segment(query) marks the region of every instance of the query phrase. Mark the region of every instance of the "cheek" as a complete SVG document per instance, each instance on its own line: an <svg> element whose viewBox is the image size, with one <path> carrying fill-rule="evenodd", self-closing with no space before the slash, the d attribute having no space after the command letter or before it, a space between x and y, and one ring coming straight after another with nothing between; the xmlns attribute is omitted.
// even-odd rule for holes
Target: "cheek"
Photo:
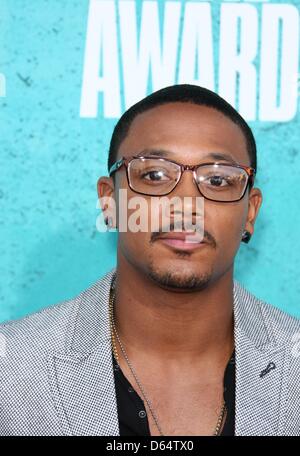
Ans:
<svg viewBox="0 0 300 456"><path fill-rule="evenodd" d="M223 204L225 205L210 207L205 213L204 223L205 229L215 237L218 247L220 247L222 251L230 249L229 250L235 251L239 245L247 216L247 203L236 202L238 203Z"/></svg>
<svg viewBox="0 0 300 456"><path fill-rule="evenodd" d="M124 185L119 196L117 205L118 209L118 218L117 222L120 229L122 223L122 231L119 229L119 233L118 237L119 241L119 245L124 255L133 262L137 262L141 255L145 256L146 252L150 245L151 234L150 227L150 218L149 205L146 197L133 192L129 187Z"/></svg>
<svg viewBox="0 0 300 456"><path fill-rule="evenodd" d="M134 233L128 232L119 233L118 240L118 247L119 245L121 255L130 263L134 265L139 266L147 261L151 254L150 249L149 238L149 234L141 232Z"/></svg>

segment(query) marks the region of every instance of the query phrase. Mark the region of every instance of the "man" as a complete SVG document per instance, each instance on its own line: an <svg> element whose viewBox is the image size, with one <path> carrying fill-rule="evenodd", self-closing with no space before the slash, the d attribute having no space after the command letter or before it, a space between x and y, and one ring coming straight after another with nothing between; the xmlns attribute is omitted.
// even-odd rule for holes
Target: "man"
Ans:
<svg viewBox="0 0 300 456"><path fill-rule="evenodd" d="M98 182L98 192L104 212L110 198L119 206L126 190L126 204L139 195L148 205L139 214L153 216L149 202L162 196L184 198L190 197L193 219L198 218L198 207L194 202L197 197L204 200L204 236L193 238L190 230L175 231L175 205L170 214L170 231L165 230L160 218L158 231L146 230L120 230L118 237L117 266L91 287L74 299L46 309L20 320L0 326L0 332L6 341L6 353L0 360L0 435L7 435L283 435L300 435L299 357L294 342L300 330L299 321L255 297L234 280L234 259L242 240L249 243L262 200L261 190L254 187L256 168L256 146L251 130L243 119L227 102L211 91L193 85L179 85L165 88L150 95L125 112L115 127L109 149L109 177L102 176ZM107 217L106 222L113 229L123 222L118 214L117 218Z"/></svg>

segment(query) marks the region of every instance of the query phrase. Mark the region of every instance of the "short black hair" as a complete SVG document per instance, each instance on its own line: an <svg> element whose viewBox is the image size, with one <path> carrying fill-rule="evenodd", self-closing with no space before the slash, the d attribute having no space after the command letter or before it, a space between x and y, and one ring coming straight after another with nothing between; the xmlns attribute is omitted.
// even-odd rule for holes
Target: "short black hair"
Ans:
<svg viewBox="0 0 300 456"><path fill-rule="evenodd" d="M166 87L152 93L129 108L120 118L115 126L111 139L108 157L108 171L117 159L118 150L122 142L126 137L133 121L137 115L157 106L167 103L178 102L186 102L211 107L221 112L241 128L246 140L247 149L250 159L251 168L257 169L257 157L255 140L251 129L241 115L226 101L216 93L208 89L196 85L186 84L179 84Z"/></svg>

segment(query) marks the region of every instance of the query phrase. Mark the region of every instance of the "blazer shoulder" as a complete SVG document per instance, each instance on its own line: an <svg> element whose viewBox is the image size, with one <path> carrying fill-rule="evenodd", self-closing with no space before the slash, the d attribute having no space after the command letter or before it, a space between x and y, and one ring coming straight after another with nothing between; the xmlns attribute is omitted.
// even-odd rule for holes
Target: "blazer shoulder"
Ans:
<svg viewBox="0 0 300 456"><path fill-rule="evenodd" d="M259 300L259 305L261 306L261 310L265 318L269 323L272 328L273 334L276 339L280 339L282 343L287 343L292 341L297 335L300 336L300 319L277 307L261 300Z"/></svg>
<svg viewBox="0 0 300 456"><path fill-rule="evenodd" d="M10 352L27 353L49 350L64 352L68 349L65 342L71 339L78 318L80 324L84 324L89 319L97 318L97 313L99 309L99 302L104 291L107 291L114 271L113 269L90 286L71 299L65 300L51 306L46 307L38 311L16 320L10 321L0 324L0 343L5 343Z"/></svg>
<svg viewBox="0 0 300 456"><path fill-rule="evenodd" d="M246 314L247 319L251 322L252 325L264 325L276 340L285 344L298 334L300 337L300 319L279 308L268 302L257 297L243 286L242 284L235 281L235 293L241 298L240 301L243 308L242 312Z"/></svg>
<svg viewBox="0 0 300 456"><path fill-rule="evenodd" d="M45 308L16 320L13 320L0 324L0 337L5 340L7 349L14 352L18 351L19 354L25 351L31 352L35 350L46 349L61 350L63 347L65 336L69 323L73 316L80 300L80 294L72 299L66 300Z"/></svg>

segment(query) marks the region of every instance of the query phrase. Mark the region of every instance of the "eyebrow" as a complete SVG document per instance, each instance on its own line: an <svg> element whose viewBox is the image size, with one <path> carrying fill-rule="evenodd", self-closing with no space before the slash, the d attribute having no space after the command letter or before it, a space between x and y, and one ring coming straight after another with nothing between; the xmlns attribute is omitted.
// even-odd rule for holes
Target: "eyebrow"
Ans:
<svg viewBox="0 0 300 456"><path fill-rule="evenodd" d="M164 158L167 157L173 158L171 157L175 154L172 151L163 149L145 149L140 152L136 154L133 154L137 157L143 156L146 157L151 157L151 156ZM230 154L216 151L217 152L211 152L207 154L203 157L203 159L210 158L216 160L218 160L227 161L231 163L238 164L238 163Z"/></svg>

